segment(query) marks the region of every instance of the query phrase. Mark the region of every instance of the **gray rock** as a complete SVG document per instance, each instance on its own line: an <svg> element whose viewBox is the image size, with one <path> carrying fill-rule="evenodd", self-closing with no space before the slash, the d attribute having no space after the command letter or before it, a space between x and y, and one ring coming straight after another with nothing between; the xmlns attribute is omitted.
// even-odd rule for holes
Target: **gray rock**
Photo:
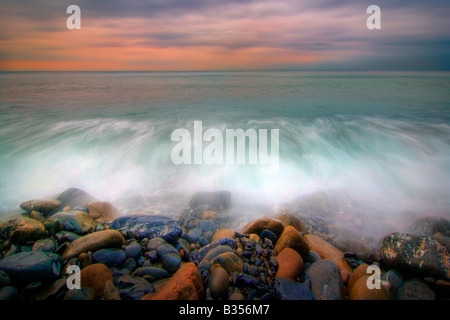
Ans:
<svg viewBox="0 0 450 320"><path fill-rule="evenodd" d="M55 240L54 240L51 238L46 238L44 239L38 240L33 244L32 249L33 252L38 251L50 252L54 252L56 250L57 246Z"/></svg>
<svg viewBox="0 0 450 320"><path fill-rule="evenodd" d="M114 283L110 280L109 280L105 283L104 294L104 299L107 300L121 300L121 298L118 290L115 286Z"/></svg>
<svg viewBox="0 0 450 320"><path fill-rule="evenodd" d="M141 277L148 276L152 276L153 280L154 281L167 278L171 276L170 275L165 269L152 267L143 267L137 269L134 275Z"/></svg>
<svg viewBox="0 0 450 320"><path fill-rule="evenodd" d="M131 258L127 258L125 261L124 266L124 268L132 272L137 268L137 263L135 259Z"/></svg>
<svg viewBox="0 0 450 320"><path fill-rule="evenodd" d="M400 300L435 300L435 292L431 289L429 287L425 282L419 279L410 279L403 284L400 288L397 293L397 298Z"/></svg>
<svg viewBox="0 0 450 320"><path fill-rule="evenodd" d="M140 300L145 294L149 293L153 293L154 291L153 285L143 278L134 276L125 275L120 277L119 277L116 283L116 286L119 291L120 297L124 300Z"/></svg>
<svg viewBox="0 0 450 320"><path fill-rule="evenodd" d="M128 258L132 258L137 259L141 256L142 250L141 245L138 243L134 241L133 241L123 248L126 254L127 259Z"/></svg>
<svg viewBox="0 0 450 320"><path fill-rule="evenodd" d="M54 235L55 239L60 243L68 242L72 242L80 238L80 235L78 235L72 232L68 231L60 231Z"/></svg>
<svg viewBox="0 0 450 320"><path fill-rule="evenodd" d="M331 260L325 259L326 260L321 260L314 263L308 268L307 274L311 282L311 289L315 296L319 300L341 300L345 298L345 289L343 283L342 277L340 271L335 263Z"/></svg>
<svg viewBox="0 0 450 320"><path fill-rule="evenodd" d="M35 210L43 213L46 215L50 214L58 210L61 206L61 202L57 200L30 200L20 204L20 207L24 210L30 212Z"/></svg>
<svg viewBox="0 0 450 320"><path fill-rule="evenodd" d="M74 188L69 188L60 194L57 198L61 203L61 207L69 206L74 209L78 208L81 209L86 209L88 203L98 201L94 197L84 191L80 189Z"/></svg>
<svg viewBox="0 0 450 320"><path fill-rule="evenodd" d="M164 267L168 272L173 274L177 271L180 266L181 262L181 258L178 253L178 252L172 245L168 244L165 244L158 247L157 251L163 263Z"/></svg>
<svg viewBox="0 0 450 320"><path fill-rule="evenodd" d="M189 231L185 237L187 241L188 241L191 243L196 243L202 235L202 230L199 228L194 228L190 230Z"/></svg>
<svg viewBox="0 0 450 320"><path fill-rule="evenodd" d="M297 282L293 280L281 278L277 278L275 281L275 289L278 299L283 300L316 300L314 295L312 291L305 285L301 283Z"/></svg>
<svg viewBox="0 0 450 320"><path fill-rule="evenodd" d="M197 228L199 228L202 232L203 233L210 231L211 232L214 234L216 230L216 227L214 221L210 220L198 220L197 223Z"/></svg>
<svg viewBox="0 0 450 320"><path fill-rule="evenodd" d="M87 213L82 211L72 211L68 212L60 212L56 213L46 220L46 225L50 225L50 230L48 230L52 236L60 231L68 231L73 232L77 234L85 234L93 232L96 224L94 219Z"/></svg>
<svg viewBox="0 0 450 320"><path fill-rule="evenodd" d="M447 232L450 232L450 220L442 217L422 217L413 221L409 229L409 232L415 235L424 236L431 236L436 233L440 233L443 237L447 236Z"/></svg>
<svg viewBox="0 0 450 320"><path fill-rule="evenodd" d="M167 244L167 240L166 242L164 239L158 237L150 239L147 245L147 251L157 250L159 246L164 245L162 244Z"/></svg>
<svg viewBox="0 0 450 320"><path fill-rule="evenodd" d="M367 260L374 261L375 253L371 246L364 242L360 240L340 238L339 237L332 240L332 244L337 248L344 252L351 252L356 253L358 259L364 260L365 261L369 261Z"/></svg>
<svg viewBox="0 0 450 320"><path fill-rule="evenodd" d="M104 249L101 249L93 253L93 261L96 263L100 263L104 264L109 267L119 267L123 265L126 259L126 254L123 250L115 248L108 248Z"/></svg>

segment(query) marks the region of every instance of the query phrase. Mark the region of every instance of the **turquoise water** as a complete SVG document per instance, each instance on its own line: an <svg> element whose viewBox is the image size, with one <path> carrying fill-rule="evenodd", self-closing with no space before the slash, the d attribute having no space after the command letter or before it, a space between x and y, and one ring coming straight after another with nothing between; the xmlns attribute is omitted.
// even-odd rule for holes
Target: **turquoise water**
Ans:
<svg viewBox="0 0 450 320"><path fill-rule="evenodd" d="M2 211L6 211L29 199L47 197L71 187L81 188L101 199L113 201L122 195L180 192L191 194L195 191L226 189L256 201L277 204L319 191L335 196L344 204L356 202L384 212L411 210L427 212L450 212L450 73L313 73L291 72L169 73L81 73L0 73L0 199ZM178 128L193 129L194 120L202 121L204 129L279 129L280 156L278 174L262 176L259 165L173 165L170 155L175 143L171 141L171 133Z"/></svg>

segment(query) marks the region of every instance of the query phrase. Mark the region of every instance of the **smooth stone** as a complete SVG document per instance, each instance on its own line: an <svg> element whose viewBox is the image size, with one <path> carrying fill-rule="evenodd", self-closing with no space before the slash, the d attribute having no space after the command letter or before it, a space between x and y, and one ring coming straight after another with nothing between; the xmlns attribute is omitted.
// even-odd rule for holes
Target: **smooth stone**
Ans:
<svg viewBox="0 0 450 320"><path fill-rule="evenodd" d="M281 278L277 278L275 281L275 289L278 300L316 300L314 295L312 291L304 284L297 282L293 280Z"/></svg>
<svg viewBox="0 0 450 320"><path fill-rule="evenodd" d="M0 270L0 288L6 286L10 284L10 279L8 275L3 271Z"/></svg>
<svg viewBox="0 0 450 320"><path fill-rule="evenodd" d="M181 258L185 260L188 260L191 249L190 248L190 243L184 239L180 238L177 242L176 248L179 252Z"/></svg>
<svg viewBox="0 0 450 320"><path fill-rule="evenodd" d="M366 261L370 260L373 261L375 256L374 250L366 243L360 240L340 238L336 238L331 242L335 247L344 252L351 252L356 253L357 258Z"/></svg>
<svg viewBox="0 0 450 320"><path fill-rule="evenodd" d="M49 232L52 235L60 231L68 231L73 232L77 234L85 234L93 232L96 224L94 219L87 213L82 211L71 211L69 212L60 212L56 213L45 221L51 225Z"/></svg>
<svg viewBox="0 0 450 320"><path fill-rule="evenodd" d="M34 210L30 212L30 218L42 223L44 223L46 219L42 213L38 211Z"/></svg>
<svg viewBox="0 0 450 320"><path fill-rule="evenodd" d="M15 222L9 234L10 240L14 242L20 242L31 241L35 240L40 239L45 235L45 229L44 225L40 222L36 220L24 217Z"/></svg>
<svg viewBox="0 0 450 320"><path fill-rule="evenodd" d="M307 273L311 282L311 289L315 296L317 300L341 300L345 298L345 290L342 278L340 271L335 263L331 260L326 259L314 263L310 266L306 273Z"/></svg>
<svg viewBox="0 0 450 320"><path fill-rule="evenodd" d="M409 233L419 236L432 236L436 234L440 234L445 237L450 230L450 220L442 217L422 217L414 220L411 225L409 229Z"/></svg>
<svg viewBox="0 0 450 320"><path fill-rule="evenodd" d="M274 250L279 253L285 248L291 248L299 253L303 260L306 260L309 254L310 250L308 243L305 239L295 228L291 226L287 226L282 233L275 245Z"/></svg>
<svg viewBox="0 0 450 320"><path fill-rule="evenodd" d="M59 255L52 253L39 251L37 252L23 252L14 254L0 260L0 270L4 271L9 276L12 284L22 286L37 281L44 283L52 282L58 278L61 270L61 259Z"/></svg>
<svg viewBox="0 0 450 320"><path fill-rule="evenodd" d="M160 280L163 279L170 277L170 275L165 269L152 267L140 267L142 268L138 268L135 272L134 275L141 277L147 276L147 275L152 277L154 281Z"/></svg>
<svg viewBox="0 0 450 320"><path fill-rule="evenodd" d="M389 268L422 276L426 276L433 277L437 279L450 280L450 254L446 247L439 242L434 240L427 236L418 236L402 233L392 233L382 239L379 251L384 264Z"/></svg>
<svg viewBox="0 0 450 320"><path fill-rule="evenodd" d="M218 217L218 213L216 211L212 210L206 210L203 212L202 219L204 220L208 220L217 221Z"/></svg>
<svg viewBox="0 0 450 320"><path fill-rule="evenodd" d="M278 239L276 235L271 231L266 229L267 230L262 231L260 235L258 236L264 241L265 238L269 239L275 245Z"/></svg>
<svg viewBox="0 0 450 320"><path fill-rule="evenodd" d="M26 211L30 212L32 211L36 211L44 213L44 215L47 215L58 210L61 206L61 202L57 200L30 200L24 202L20 204L20 208L21 208Z"/></svg>
<svg viewBox="0 0 450 320"><path fill-rule="evenodd" d="M146 257L152 262L156 261L157 259L158 261L158 257L157 250L151 250L146 253Z"/></svg>
<svg viewBox="0 0 450 320"><path fill-rule="evenodd" d="M104 292L104 299L107 300L111 300L115 301L117 300L121 300L120 294L118 290L115 286L113 282L114 281L109 280L105 283Z"/></svg>
<svg viewBox="0 0 450 320"><path fill-rule="evenodd" d="M418 279L411 279L404 282L403 284L399 289L397 293L397 298L400 300L435 300L436 296L434 291L422 280Z"/></svg>
<svg viewBox="0 0 450 320"><path fill-rule="evenodd" d="M80 238L67 245L67 247L62 255L62 260L68 260L74 257L76 257L81 253L90 251L93 252L105 248L121 248L125 241L121 233L115 230L105 230L91 233Z"/></svg>
<svg viewBox="0 0 450 320"><path fill-rule="evenodd" d="M307 262L313 263L321 260L320 256L315 252L314 251L310 251L310 252L307 259L304 261Z"/></svg>
<svg viewBox="0 0 450 320"><path fill-rule="evenodd" d="M251 234L253 233L259 235L263 231L267 229L268 230L272 231L276 236L278 238L280 237L284 229L284 226L280 220L273 219L266 217L264 218L258 219L250 222L242 229L242 233L245 234Z"/></svg>
<svg viewBox="0 0 450 320"><path fill-rule="evenodd" d="M155 294L149 294L143 297L142 300L197 300L203 298L204 292L201 275L196 265L191 262L189 262L182 265L175 274L164 283L162 287L157 290Z"/></svg>
<svg viewBox="0 0 450 320"><path fill-rule="evenodd" d="M14 287L10 286L6 286L2 288L0 288L0 301L13 300L19 299L18 298L18 290Z"/></svg>
<svg viewBox="0 0 450 320"><path fill-rule="evenodd" d="M242 273L243 271L243 263L241 259L233 252L224 252L211 259L211 265L218 264L220 264L227 272L231 273L235 272Z"/></svg>
<svg viewBox="0 0 450 320"><path fill-rule="evenodd" d="M283 213L285 214L280 214L274 217L276 219L280 220L284 226L284 227L291 226L295 228L298 231L302 233L306 232L306 225L297 217L293 215L288 213Z"/></svg>
<svg viewBox="0 0 450 320"><path fill-rule="evenodd" d="M202 231L200 228L194 228L190 230L189 231L185 237L187 241L188 241L191 243L196 243L202 235L203 232Z"/></svg>
<svg viewBox="0 0 450 320"><path fill-rule="evenodd" d="M181 262L181 258L179 255L177 250L171 245L167 243L162 245L158 247L157 251L163 263L164 267L168 272L173 274L177 271L180 266Z"/></svg>
<svg viewBox="0 0 450 320"><path fill-rule="evenodd" d="M278 270L276 274L276 278L280 278L278 277L289 279L296 280L300 274L303 268L303 261L301 257L298 252L290 248L286 247L276 256L276 260L278 264Z"/></svg>
<svg viewBox="0 0 450 320"><path fill-rule="evenodd" d="M234 230L230 229L217 229L214 234L211 240L211 242L213 242L220 239L227 238L234 238L235 232Z"/></svg>
<svg viewBox="0 0 450 320"><path fill-rule="evenodd" d="M74 289L68 290L63 299L66 300L87 301L89 301L97 299L96 296L96 292L94 288L88 287L82 287L79 289Z"/></svg>
<svg viewBox="0 0 450 320"><path fill-rule="evenodd" d="M338 267L341 273L347 273L351 276L352 269L346 260L343 252L321 238L315 235L307 234L305 237L309 245L310 249L318 254L323 259L329 259L333 261Z"/></svg>
<svg viewBox="0 0 450 320"><path fill-rule="evenodd" d="M202 247L203 247L209 244L209 242L205 237L201 236L200 238L199 236L198 242L201 248Z"/></svg>
<svg viewBox="0 0 450 320"><path fill-rule="evenodd" d="M349 280L347 285L347 289L348 293L350 293L353 287L360 278L364 276L369 275L367 272L367 268L370 266L368 264L364 263L357 267L353 272Z"/></svg>
<svg viewBox="0 0 450 320"><path fill-rule="evenodd" d="M119 291L120 297L124 300L139 300L147 294L149 293L153 293L154 289L153 285L146 280L140 277L133 276L127 275L119 277L116 284Z"/></svg>
<svg viewBox="0 0 450 320"><path fill-rule="evenodd" d="M61 207L64 207L69 206L72 208L87 208L88 203L97 201L94 197L84 191L80 189L74 188L69 188L60 194L57 198L61 203Z"/></svg>
<svg viewBox="0 0 450 320"><path fill-rule="evenodd" d="M367 281L369 280L370 275L365 275L360 277L353 286L350 292L349 297L350 300L389 300L389 294L382 284L380 289L372 288L374 289L369 289L367 285Z"/></svg>
<svg viewBox="0 0 450 320"><path fill-rule="evenodd" d="M232 294L231 294L228 299L229 300L233 301L234 300L246 300L246 297L240 292L236 292Z"/></svg>
<svg viewBox="0 0 450 320"><path fill-rule="evenodd" d="M124 264L124 268L130 271L131 272L135 271L137 267L137 263L135 259L130 257L126 259Z"/></svg>
<svg viewBox="0 0 450 320"><path fill-rule="evenodd" d="M403 276L397 271L393 269L391 269L381 275L381 280L389 282L391 285L392 290L393 288L394 293L397 293L398 289L403 285L404 281Z"/></svg>
<svg viewBox="0 0 450 320"><path fill-rule="evenodd" d="M215 222L211 220L198 220L197 223L197 228L199 228L202 232L203 233L210 231L210 232L214 233L216 230Z"/></svg>
<svg viewBox="0 0 450 320"><path fill-rule="evenodd" d="M150 239L147 245L147 251L157 250L159 246L164 245L162 244L167 244L167 241L161 238L157 237Z"/></svg>
<svg viewBox="0 0 450 320"><path fill-rule="evenodd" d="M34 295L34 299L39 300L51 300L56 298L62 292L67 289L67 279L65 278L61 278L50 284L48 284L39 289L37 293Z"/></svg>
<svg viewBox="0 0 450 320"><path fill-rule="evenodd" d="M222 245L220 245L211 250L206 254L202 260L210 261L221 254L228 252L234 253L234 250L228 246Z"/></svg>
<svg viewBox="0 0 450 320"><path fill-rule="evenodd" d="M213 192L196 192L190 200L189 205L192 209L196 209L196 208L201 206L207 209L217 211L226 210L231 208L231 193L228 191L217 191Z"/></svg>
<svg viewBox="0 0 450 320"><path fill-rule="evenodd" d="M95 221L100 223L104 223L109 222L120 216L121 214L120 212L115 206L108 202L91 202L87 204L87 208L88 212Z"/></svg>
<svg viewBox="0 0 450 320"><path fill-rule="evenodd" d="M115 229L120 229L126 232L131 231L135 232L137 239L141 240L146 237L150 239L155 237L159 237L174 245L182 233L181 227L172 219L167 217L154 215L138 215L136 216L126 216L115 219L110 225L110 228Z"/></svg>
<svg viewBox="0 0 450 320"><path fill-rule="evenodd" d="M261 286L261 282L253 276L243 273L239 273L238 275L237 273L236 283L238 286L252 288L257 288Z"/></svg>
<svg viewBox="0 0 450 320"><path fill-rule="evenodd" d="M60 243L68 242L72 242L80 238L81 236L69 231L60 231L54 235L55 239Z"/></svg>
<svg viewBox="0 0 450 320"><path fill-rule="evenodd" d="M95 291L95 298L99 299L103 297L105 285L108 280L113 281L113 277L111 272L106 265L98 263L87 266L80 271L81 287L92 287Z"/></svg>
<svg viewBox="0 0 450 320"><path fill-rule="evenodd" d="M124 246L123 250L125 251L127 259L128 258L138 259L141 255L142 251L142 248L140 244L134 241L128 244L129 245Z"/></svg>
<svg viewBox="0 0 450 320"><path fill-rule="evenodd" d="M208 282L207 287L210 291L211 295L214 299L227 299L228 295L230 280L227 271L221 267L216 267L212 272L209 278Z"/></svg>
<svg viewBox="0 0 450 320"><path fill-rule="evenodd" d="M123 250L115 248L108 248L104 249L101 249L93 253L93 262L96 263L100 263L104 264L109 267L119 267L123 265L126 259L126 254Z"/></svg>
<svg viewBox="0 0 450 320"><path fill-rule="evenodd" d="M57 246L55 240L54 240L50 238L44 238L46 239L41 239L36 241L33 245L31 250L34 252L36 251L53 252L55 251Z"/></svg>
<svg viewBox="0 0 450 320"><path fill-rule="evenodd" d="M198 260L199 261L203 260L208 253L213 250L219 246L227 246L234 250L238 247L237 246L236 241L230 238L223 238L218 240L217 240L203 247L196 252L195 255Z"/></svg>

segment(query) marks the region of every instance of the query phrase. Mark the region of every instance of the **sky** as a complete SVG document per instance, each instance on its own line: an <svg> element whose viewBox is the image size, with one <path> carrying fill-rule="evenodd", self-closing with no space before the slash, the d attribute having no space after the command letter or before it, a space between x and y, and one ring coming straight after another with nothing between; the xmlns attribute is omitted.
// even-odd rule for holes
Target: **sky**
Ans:
<svg viewBox="0 0 450 320"><path fill-rule="evenodd" d="M445 0L260 0L34 0L0 0L0 71L129 71L304 70L450 70L450 1ZM381 8L381 30L370 30L366 27L367 7L374 4ZM77 4L81 10L81 30L69 30L66 25L68 5Z"/></svg>

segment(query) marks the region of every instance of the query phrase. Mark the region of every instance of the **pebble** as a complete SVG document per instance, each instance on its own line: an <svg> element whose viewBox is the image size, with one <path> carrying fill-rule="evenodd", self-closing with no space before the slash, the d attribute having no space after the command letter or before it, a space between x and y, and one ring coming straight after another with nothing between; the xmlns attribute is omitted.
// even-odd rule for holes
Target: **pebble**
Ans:
<svg viewBox="0 0 450 320"><path fill-rule="evenodd" d="M146 280L140 277L127 275L123 275L117 279L116 286L119 292L121 299L126 300L140 300L144 296L149 293L153 293L154 289L153 285Z"/></svg>
<svg viewBox="0 0 450 320"><path fill-rule="evenodd" d="M80 238L80 236L72 232L68 231L60 231L54 235L55 239L60 243L68 242L72 242L79 238Z"/></svg>
<svg viewBox="0 0 450 320"><path fill-rule="evenodd" d="M63 291L67 290L67 279L65 278L61 278L50 284L45 285L41 288L35 293L33 298L37 300L53 300L60 295Z"/></svg>
<svg viewBox="0 0 450 320"><path fill-rule="evenodd" d="M159 246L160 246L167 243L168 242L163 239L158 237L156 237L149 240L147 246L147 251L157 250Z"/></svg>
<svg viewBox="0 0 450 320"><path fill-rule="evenodd" d="M95 298L98 299L102 298L104 294L105 285L108 280L113 281L113 277L111 272L106 265L98 263L87 266L80 271L81 287L89 287L94 289L95 293Z"/></svg>
<svg viewBox="0 0 450 320"><path fill-rule="evenodd" d="M167 243L162 245L158 247L157 252L163 263L164 267L168 272L173 274L177 271L180 266L181 262L181 257L180 257L176 248L171 245Z"/></svg>
<svg viewBox="0 0 450 320"><path fill-rule="evenodd" d="M31 251L35 252L35 251L54 252L56 249L56 241L51 238L44 238L46 239L41 239L36 241L33 245Z"/></svg>
<svg viewBox="0 0 450 320"><path fill-rule="evenodd" d="M390 283L394 294L396 294L399 288L403 285L404 281L403 276L397 271L393 269L391 269L381 274L381 279L382 281L386 281Z"/></svg>
<svg viewBox="0 0 450 320"><path fill-rule="evenodd" d="M297 282L293 280L281 278L277 278L275 281L275 291L278 299L283 300L316 300L314 295L312 291L305 285L301 283Z"/></svg>
<svg viewBox="0 0 450 320"><path fill-rule="evenodd" d="M24 210L29 212L34 211L42 212L45 215L51 214L57 210L61 207L61 202L57 200L30 200L24 202L20 204L20 207Z"/></svg>
<svg viewBox="0 0 450 320"><path fill-rule="evenodd" d="M85 234L93 232L96 224L94 219L87 213L83 211L71 211L69 212L60 212L56 213L46 220L46 225L50 225L50 228L46 230L52 235L60 231L69 231L73 232L77 234Z"/></svg>
<svg viewBox="0 0 450 320"><path fill-rule="evenodd" d="M259 234L260 239L264 241L264 239L268 239L273 243L271 244L276 244L277 240L277 236L271 231L266 229L267 230L262 231L260 235Z"/></svg>
<svg viewBox="0 0 450 320"><path fill-rule="evenodd" d="M230 229L217 229L212 238L210 241L213 242L220 239L229 238L234 238L234 234L235 234L234 230Z"/></svg>
<svg viewBox="0 0 450 320"><path fill-rule="evenodd" d="M221 267L217 267L212 271L208 281L207 287L210 291L212 298L217 299L227 299L228 295L230 280L227 271Z"/></svg>
<svg viewBox="0 0 450 320"><path fill-rule="evenodd" d="M348 293L350 293L353 287L360 278L364 276L369 275L367 272L367 268L370 266L367 264L362 264L356 268L353 272L349 280L347 285L347 289Z"/></svg>
<svg viewBox="0 0 450 320"><path fill-rule="evenodd" d="M170 275L165 269L152 267L142 267L137 269L133 275L135 275L141 277L148 276L146 275L151 276L154 281L160 280L163 279L170 277Z"/></svg>
<svg viewBox="0 0 450 320"><path fill-rule="evenodd" d="M91 202L87 204L87 209L90 216L97 222L103 223L112 221L114 219L120 216L120 212L115 206L108 202Z"/></svg>
<svg viewBox="0 0 450 320"><path fill-rule="evenodd" d="M45 235L45 229L44 225L40 222L36 220L28 218L21 218L15 222L10 231L9 236L10 240L14 242L20 242L31 241L35 240L40 239Z"/></svg>
<svg viewBox="0 0 450 320"><path fill-rule="evenodd" d="M280 214L274 217L279 220L283 223L284 227L291 226L295 228L298 231L302 233L306 232L306 225L297 217L293 215L288 213L283 213L285 214Z"/></svg>
<svg viewBox="0 0 450 320"><path fill-rule="evenodd" d="M135 241L132 241L127 245L123 247L123 249L125 253L127 258L130 258L137 259L141 256L142 250L142 248L140 244Z"/></svg>
<svg viewBox="0 0 450 320"><path fill-rule="evenodd" d="M80 301L91 300L95 300L96 298L96 292L94 288L88 287L82 287L79 289L74 289L68 290L66 294L64 296L64 300L75 300Z"/></svg>
<svg viewBox="0 0 450 320"><path fill-rule="evenodd" d="M411 279L404 282L403 284L399 289L397 293L397 298L400 300L435 300L436 296L435 292L422 280L418 279Z"/></svg>
<svg viewBox="0 0 450 320"><path fill-rule="evenodd" d="M115 248L108 248L104 249L101 249L93 253L93 262L96 263L100 263L104 264L109 267L119 267L123 265L126 259L126 254L123 250Z"/></svg>
<svg viewBox="0 0 450 320"><path fill-rule="evenodd" d="M104 292L104 299L107 300L121 300L121 298L118 290L115 286L113 282L114 281L109 280L105 283Z"/></svg>
<svg viewBox="0 0 450 320"><path fill-rule="evenodd" d="M126 259L123 267L131 272L135 271L137 267L137 263L135 259L131 257Z"/></svg>
<svg viewBox="0 0 450 320"><path fill-rule="evenodd" d="M336 264L332 260L324 259L326 260L321 260L312 264L307 272L311 282L311 289L315 296L317 300L341 300L345 298L345 290L341 274Z"/></svg>
<svg viewBox="0 0 450 320"><path fill-rule="evenodd" d="M303 268L303 261L301 257L298 252L288 247L286 247L275 257L279 267L276 274L276 278L280 278L278 277L289 279L296 280L300 274Z"/></svg>
<svg viewBox="0 0 450 320"><path fill-rule="evenodd" d="M291 226L287 226L279 238L275 246L274 250L277 252L281 252L285 248L290 248L298 252L302 258L302 259L306 260L309 254L310 250L308 243L305 239L295 228Z"/></svg>
<svg viewBox="0 0 450 320"><path fill-rule="evenodd" d="M367 283L369 279L370 275L365 275L360 277L353 286L349 294L349 299L352 300L388 300L389 296L388 291L381 285L380 289L375 288L371 289L368 288Z"/></svg>
<svg viewBox="0 0 450 320"><path fill-rule="evenodd" d="M266 217L264 218L258 219L253 221L249 223L242 229L242 233L245 234L251 234L253 233L258 235L265 230L269 230L275 234L277 238L279 238L284 230L284 226L280 220L273 219Z"/></svg>
<svg viewBox="0 0 450 320"><path fill-rule="evenodd" d="M233 252L225 252L223 253L222 253L210 260L211 264L212 265L216 264L220 264L226 271L230 273L237 272L242 273L243 271L244 265L241 259Z"/></svg>
<svg viewBox="0 0 450 320"><path fill-rule="evenodd" d="M186 234L185 239L191 243L196 243L202 235L203 233L201 229L199 228L192 228L194 229L188 230L190 231Z"/></svg>

